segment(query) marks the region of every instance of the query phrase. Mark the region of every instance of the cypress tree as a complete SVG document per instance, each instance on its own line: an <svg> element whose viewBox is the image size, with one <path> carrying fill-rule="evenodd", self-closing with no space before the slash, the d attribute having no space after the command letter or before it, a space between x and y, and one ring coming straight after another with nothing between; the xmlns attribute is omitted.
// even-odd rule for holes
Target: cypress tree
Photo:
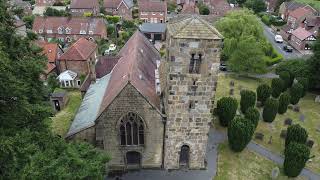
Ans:
<svg viewBox="0 0 320 180"><path fill-rule="evenodd" d="M290 177L297 177L301 172L309 158L310 154L310 150L305 144L295 143L297 142L292 142L287 146L285 150L285 154L284 165L283 164L285 174Z"/></svg>
<svg viewBox="0 0 320 180"><path fill-rule="evenodd" d="M257 93L257 100L261 102L262 106L264 104L267 99L271 96L272 90L270 86L266 84L262 84L258 86L256 91Z"/></svg>
<svg viewBox="0 0 320 180"><path fill-rule="evenodd" d="M281 93L282 92L283 92L285 85L283 80L279 78L274 78L276 79L272 79L271 88L272 86L272 95L274 98L278 98Z"/></svg>
<svg viewBox="0 0 320 180"><path fill-rule="evenodd" d="M287 130L287 133L285 141L285 146L287 147L291 142L295 142L303 144L305 144L307 140L308 136L308 134L306 130L298 124L294 124L294 125L289 126Z"/></svg>
<svg viewBox="0 0 320 180"><path fill-rule="evenodd" d="M254 107L256 102L256 96L255 92L248 90L242 90L240 93L241 97L240 106L242 112L245 113L249 107Z"/></svg>
<svg viewBox="0 0 320 180"><path fill-rule="evenodd" d="M233 119L236 114L237 109L238 107L238 103L236 99L231 97L224 97L220 99L219 99L217 103L217 112L219 119L221 125L226 127L231 120Z"/></svg>
<svg viewBox="0 0 320 180"><path fill-rule="evenodd" d="M290 103L294 105L298 103L303 94L303 86L299 83L294 83L290 89L290 94L291 98L290 99Z"/></svg>
<svg viewBox="0 0 320 180"><path fill-rule="evenodd" d="M289 92L285 92L281 94L279 98L279 102L278 113L280 114L284 114L287 110L287 108L290 103L290 96Z"/></svg>
<svg viewBox="0 0 320 180"><path fill-rule="evenodd" d="M266 101L263 111L263 120L266 122L273 122L276 116L278 111L279 103L277 99L270 98Z"/></svg>
<svg viewBox="0 0 320 180"><path fill-rule="evenodd" d="M258 109L253 107L251 107L246 111L245 116L245 118L251 121L256 129L257 126L260 118L260 113Z"/></svg>

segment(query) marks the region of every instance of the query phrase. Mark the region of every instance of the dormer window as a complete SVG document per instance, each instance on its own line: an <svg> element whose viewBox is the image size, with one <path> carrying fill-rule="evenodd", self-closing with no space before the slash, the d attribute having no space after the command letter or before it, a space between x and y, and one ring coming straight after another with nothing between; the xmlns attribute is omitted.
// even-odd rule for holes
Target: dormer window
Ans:
<svg viewBox="0 0 320 180"><path fill-rule="evenodd" d="M39 29L39 33L43 33L43 29Z"/></svg>
<svg viewBox="0 0 320 180"><path fill-rule="evenodd" d="M91 31L90 29L89 34L92 35L93 33L92 29Z"/></svg>
<svg viewBox="0 0 320 180"><path fill-rule="evenodd" d="M194 54L191 55L191 56L189 68L189 73L194 73L199 74L200 72L201 63L202 59L202 54L198 54L198 56L197 56Z"/></svg>
<svg viewBox="0 0 320 180"><path fill-rule="evenodd" d="M50 31L48 28L47 33L47 34L51 34L52 32L51 28Z"/></svg>
<svg viewBox="0 0 320 180"><path fill-rule="evenodd" d="M63 29L64 28L60 27L58 29L58 34L63 34Z"/></svg>
<svg viewBox="0 0 320 180"><path fill-rule="evenodd" d="M86 34L86 31L84 30L80 30L80 34Z"/></svg>
<svg viewBox="0 0 320 180"><path fill-rule="evenodd" d="M66 34L71 34L71 30L68 26L65 30L66 32Z"/></svg>

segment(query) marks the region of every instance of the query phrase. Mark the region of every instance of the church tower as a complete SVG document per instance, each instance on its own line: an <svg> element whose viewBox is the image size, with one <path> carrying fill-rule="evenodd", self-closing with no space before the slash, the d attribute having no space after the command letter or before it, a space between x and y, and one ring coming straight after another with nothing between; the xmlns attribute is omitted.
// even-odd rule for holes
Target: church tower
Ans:
<svg viewBox="0 0 320 180"><path fill-rule="evenodd" d="M167 117L165 130L164 165L164 169L177 169L181 167L186 167L192 169L201 169L205 168L205 160L208 135L211 119L210 109L212 108L212 101L214 97L217 83L218 68L220 63L220 53L223 42L223 37L212 25L198 16L185 16L174 19L167 24L167 49L166 60L162 61L160 68L163 99L163 104Z"/></svg>

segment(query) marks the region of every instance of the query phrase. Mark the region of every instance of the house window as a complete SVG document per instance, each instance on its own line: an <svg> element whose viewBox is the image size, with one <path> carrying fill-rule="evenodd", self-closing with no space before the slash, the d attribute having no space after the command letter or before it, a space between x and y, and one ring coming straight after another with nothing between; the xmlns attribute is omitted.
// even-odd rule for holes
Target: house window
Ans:
<svg viewBox="0 0 320 180"><path fill-rule="evenodd" d="M65 81L65 86L67 87L71 86L70 85L69 81Z"/></svg>
<svg viewBox="0 0 320 180"><path fill-rule="evenodd" d="M39 33L43 33L43 29L39 29Z"/></svg>
<svg viewBox="0 0 320 180"><path fill-rule="evenodd" d="M66 28L66 34L71 34L71 29L70 28Z"/></svg>
<svg viewBox="0 0 320 180"><path fill-rule="evenodd" d="M195 101L191 100L189 102L189 110L194 109L195 109Z"/></svg>
<svg viewBox="0 0 320 180"><path fill-rule="evenodd" d="M63 34L63 29L64 28L60 27L58 29L58 34Z"/></svg>
<svg viewBox="0 0 320 180"><path fill-rule="evenodd" d="M146 12L141 12L141 15L148 15L148 13Z"/></svg>
<svg viewBox="0 0 320 180"><path fill-rule="evenodd" d="M154 12L152 12L152 15L156 15L156 13Z"/></svg>
<svg viewBox="0 0 320 180"><path fill-rule="evenodd" d="M189 66L189 73L195 73L199 74L200 72L201 63L202 59L202 54L199 54L197 58L194 53L193 55L192 53Z"/></svg>
<svg viewBox="0 0 320 180"><path fill-rule="evenodd" d="M52 30L47 30L47 34L51 34L52 32Z"/></svg>
<svg viewBox="0 0 320 180"><path fill-rule="evenodd" d="M129 113L121 119L120 124L119 130L120 140L120 145L126 146L137 145L144 145L144 125L142 120L137 114L133 113Z"/></svg>
<svg viewBox="0 0 320 180"><path fill-rule="evenodd" d="M81 80L77 80L77 85L80 86L81 86Z"/></svg>

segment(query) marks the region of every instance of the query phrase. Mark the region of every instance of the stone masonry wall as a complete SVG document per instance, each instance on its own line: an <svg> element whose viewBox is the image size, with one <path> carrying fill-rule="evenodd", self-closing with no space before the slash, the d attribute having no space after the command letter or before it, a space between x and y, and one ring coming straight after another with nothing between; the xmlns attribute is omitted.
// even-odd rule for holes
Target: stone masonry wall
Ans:
<svg viewBox="0 0 320 180"><path fill-rule="evenodd" d="M210 109L213 106L211 101L215 94L218 71L220 60L220 53L222 40L206 40L184 39L174 39L168 36L168 52L167 61L168 67L166 93L166 103L165 103L167 118L165 146L165 162L164 164L166 169L175 169L179 168L179 161L181 146L188 145L190 149L189 160L189 168L194 169L200 169L205 168L205 163L206 149L211 119ZM189 67L191 54L198 54L202 53L202 61L200 70L200 74L189 74ZM194 105L190 109L190 103Z"/></svg>
<svg viewBox="0 0 320 180"><path fill-rule="evenodd" d="M96 140L98 145L109 153L112 158L110 164L112 169L125 168L125 154L129 151L136 151L141 153L142 157L141 166L144 168L160 168L162 163L163 135L163 127L162 118L158 111L152 106L149 103L133 86L129 83L102 114L97 120L96 129ZM140 116L146 125L145 132L145 146L120 146L119 123L122 117L126 115L129 112L134 112Z"/></svg>

